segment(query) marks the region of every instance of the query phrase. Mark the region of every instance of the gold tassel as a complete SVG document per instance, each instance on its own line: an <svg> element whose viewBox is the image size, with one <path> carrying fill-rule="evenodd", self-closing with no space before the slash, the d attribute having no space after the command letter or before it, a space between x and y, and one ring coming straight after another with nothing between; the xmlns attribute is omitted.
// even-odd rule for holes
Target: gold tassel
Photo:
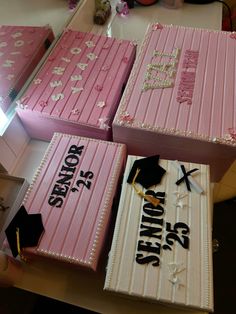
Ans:
<svg viewBox="0 0 236 314"><path fill-rule="evenodd" d="M17 246L17 250L20 257L23 261L26 261L26 259L23 255L21 251L20 244L20 237L19 228L16 228L16 234Z"/></svg>
<svg viewBox="0 0 236 314"><path fill-rule="evenodd" d="M156 206L160 204L160 200L151 195L147 195L140 190L136 187L135 182L140 171L140 169L138 169L137 168L136 173L134 177L132 182L132 186L133 186L137 194L139 195L149 202L156 207Z"/></svg>
<svg viewBox="0 0 236 314"><path fill-rule="evenodd" d="M144 194L144 199L146 200L156 207L160 204L160 200L151 195L148 195Z"/></svg>

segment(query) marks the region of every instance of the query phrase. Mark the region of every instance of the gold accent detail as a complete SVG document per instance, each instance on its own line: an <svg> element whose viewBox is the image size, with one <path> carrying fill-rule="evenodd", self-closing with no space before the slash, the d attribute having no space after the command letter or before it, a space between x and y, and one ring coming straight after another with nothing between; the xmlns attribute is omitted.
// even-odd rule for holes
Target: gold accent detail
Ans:
<svg viewBox="0 0 236 314"><path fill-rule="evenodd" d="M136 171L136 173L133 179L132 184L133 187L138 195L142 197L156 207L156 206L160 204L160 200L156 198L151 195L146 195L146 194L141 191L143 190L138 189L136 185L135 186L135 182L140 171L139 167Z"/></svg>
<svg viewBox="0 0 236 314"><path fill-rule="evenodd" d="M16 228L16 234L17 248L18 253L21 259L26 262L26 259L23 255L21 251L20 244L20 235L19 228Z"/></svg>

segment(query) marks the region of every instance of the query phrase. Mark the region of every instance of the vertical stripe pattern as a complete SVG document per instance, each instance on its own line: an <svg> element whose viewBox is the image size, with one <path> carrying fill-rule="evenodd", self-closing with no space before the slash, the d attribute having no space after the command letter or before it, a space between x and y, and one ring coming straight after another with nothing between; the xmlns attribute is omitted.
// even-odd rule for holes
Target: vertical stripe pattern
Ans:
<svg viewBox="0 0 236 314"><path fill-rule="evenodd" d="M42 255L91 268L95 270L101 251L109 221L112 205L125 157L125 145L56 133L53 138L24 200L25 207L30 214L41 212L45 231L37 248L30 253ZM75 156L73 147L81 147L81 152ZM64 178L64 173L70 176L64 183L57 181ZM61 204L59 201L58 197L62 200ZM68 169L62 170L64 166Z"/></svg>
<svg viewBox="0 0 236 314"><path fill-rule="evenodd" d="M144 209L145 202L126 181L134 161L142 157L129 155L122 185L122 190L112 246L109 256L105 285L105 289L118 293L137 297L149 301L157 301L209 311L213 310L212 263L211 236L211 218L209 166L191 163L182 163L188 171L194 168L199 169L193 177L203 190L202 194L197 193L193 187L189 193L184 182L179 185L174 184L181 176L171 161L161 159L159 164L166 170L161 182L154 188L149 189L166 193L165 202L161 205L164 211L162 216L148 216ZM174 240L171 249L164 249L168 232L167 223L170 223L172 230L176 222L181 222L189 226L189 249L184 248L179 242ZM137 253L141 253L145 256L158 256L160 260L159 266L153 266L152 263L139 264L136 260ZM138 243L141 239L146 244L151 241L153 247L157 247L157 243L161 244L160 254L138 250ZM162 229L151 235L141 235L141 224ZM144 216L164 219L162 226L153 222L141 222ZM177 195L184 196L178 204ZM182 238L180 228L177 234ZM174 272L176 266L178 272ZM161 235L161 239L156 236Z"/></svg>

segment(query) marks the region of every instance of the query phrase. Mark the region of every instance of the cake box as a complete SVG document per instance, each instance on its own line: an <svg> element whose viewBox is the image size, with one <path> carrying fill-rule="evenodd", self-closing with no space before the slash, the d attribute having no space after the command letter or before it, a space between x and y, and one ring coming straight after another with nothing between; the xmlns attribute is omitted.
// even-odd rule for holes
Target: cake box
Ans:
<svg viewBox="0 0 236 314"><path fill-rule="evenodd" d="M140 161L143 157L129 155L127 160L113 239L108 262L104 289L111 292L145 301L160 302L167 305L208 311L213 311L213 281L212 250L212 219L211 215L212 205L210 193L209 165L160 159L158 166L165 170L160 183L149 188L145 188L134 180L130 183L126 182L136 161ZM159 200L159 204L153 204L149 200L150 195ZM189 186L189 191L187 185L187 179ZM147 174L147 169L143 171Z"/></svg>
<svg viewBox="0 0 236 314"><path fill-rule="evenodd" d="M106 140L111 140L111 124L128 77L135 58L136 44L127 40L120 40L90 33L85 33L68 29L64 32L39 72L23 96L19 101L17 112L23 123L26 130L32 138L36 138L44 140L50 140L54 132L58 132L89 137Z"/></svg>
<svg viewBox="0 0 236 314"><path fill-rule="evenodd" d="M20 26L12 26L0 25L0 69L1 67L0 76L0 107L5 113L26 81L41 59L53 40L54 36L51 27L47 26L42 27Z"/></svg>
<svg viewBox="0 0 236 314"><path fill-rule="evenodd" d="M33 180L22 203L28 214L37 214L41 213L44 230L37 246L22 249L23 256L32 260L42 256L81 266L95 271L101 254L106 237L113 204L124 167L126 156L126 147L122 144L87 138L55 133L51 141Z"/></svg>
<svg viewBox="0 0 236 314"><path fill-rule="evenodd" d="M236 37L234 33L178 26L164 25L154 23L149 26L139 51L123 96L113 122L113 137L115 141L127 144L128 154L147 156L158 153L164 158L181 160L207 164L211 165L211 181L218 181L236 157L236 104L235 100L236 82L235 78L236 72L235 62L236 58Z"/></svg>

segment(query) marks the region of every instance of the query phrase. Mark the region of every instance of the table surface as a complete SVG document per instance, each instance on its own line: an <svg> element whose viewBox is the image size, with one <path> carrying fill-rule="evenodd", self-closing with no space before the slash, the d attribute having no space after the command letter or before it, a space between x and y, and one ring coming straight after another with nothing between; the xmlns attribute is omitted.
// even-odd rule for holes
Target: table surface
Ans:
<svg viewBox="0 0 236 314"><path fill-rule="evenodd" d="M103 290L105 275L105 271L108 249L100 264L98 272L94 273L83 270L57 262L53 262L47 259L35 261L24 265L23 270L23 276L16 282L15 286L22 289L36 293L78 306L93 310L100 313L107 313L111 314L120 313L160 313L186 313L190 310L181 309L177 309L163 305L144 302L136 300L123 298L109 293ZM86 31L118 38L131 39L140 43L149 23L156 21L165 24L172 24L212 29L217 30L221 29L222 13L222 7L220 3L214 3L206 5L197 5L185 4L182 8L175 10L166 9L159 4L153 6L145 7L137 6L131 10L128 16L123 17L116 14L114 8L116 1L112 0L112 14L107 22L104 26L93 25L94 1L88 0L83 0L78 6L77 11L69 22L68 27L75 30ZM43 141L31 140L26 148L17 165L13 174L25 178L31 183L33 175L41 160L49 143ZM199 313L197 310L192 313Z"/></svg>
<svg viewBox="0 0 236 314"><path fill-rule="evenodd" d="M176 9L167 9L158 3L154 5L143 7L145 6L136 5L134 9L130 9L128 16L122 16L116 13L115 6L118 0L111 0L112 9L112 13L105 25L102 26L93 24L94 1L84 0L78 11L69 22L68 27L69 28L86 32L90 32L98 34L103 34L110 37L135 40L139 43L143 38L149 23L158 22L162 24L167 24L180 25L188 27L194 27L207 29L220 30L222 22L222 6L220 3L214 2L210 4L198 5L184 3L183 7Z"/></svg>

